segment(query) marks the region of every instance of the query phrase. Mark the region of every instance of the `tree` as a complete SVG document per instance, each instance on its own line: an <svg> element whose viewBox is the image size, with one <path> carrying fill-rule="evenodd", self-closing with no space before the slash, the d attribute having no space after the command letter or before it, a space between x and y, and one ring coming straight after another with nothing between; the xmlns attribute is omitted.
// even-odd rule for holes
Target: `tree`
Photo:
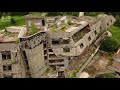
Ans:
<svg viewBox="0 0 120 90"><path fill-rule="evenodd" d="M14 18L11 18L10 22L12 23L10 24L16 24L16 22Z"/></svg>
<svg viewBox="0 0 120 90"><path fill-rule="evenodd" d="M5 13L9 13L10 16L17 16L15 15L20 16L29 14L29 12L7 12Z"/></svg>
<svg viewBox="0 0 120 90"><path fill-rule="evenodd" d="M115 16L116 20L115 25L118 26L120 26L120 15L116 15L116 18Z"/></svg>
<svg viewBox="0 0 120 90"><path fill-rule="evenodd" d="M95 78L116 78L116 76L112 73L108 73L110 74L105 74L101 75L98 77Z"/></svg>
<svg viewBox="0 0 120 90"><path fill-rule="evenodd" d="M85 12L85 15L92 16L97 16L99 14L104 14L104 12Z"/></svg>
<svg viewBox="0 0 120 90"><path fill-rule="evenodd" d="M118 50L118 49L120 45L119 44L115 39L107 38L105 39L107 40L102 41L101 44L100 49L106 52L112 52L110 53L115 52Z"/></svg>
<svg viewBox="0 0 120 90"><path fill-rule="evenodd" d="M78 16L79 14L79 12L49 12L48 11L47 16L52 16L61 15L59 16L67 15Z"/></svg>

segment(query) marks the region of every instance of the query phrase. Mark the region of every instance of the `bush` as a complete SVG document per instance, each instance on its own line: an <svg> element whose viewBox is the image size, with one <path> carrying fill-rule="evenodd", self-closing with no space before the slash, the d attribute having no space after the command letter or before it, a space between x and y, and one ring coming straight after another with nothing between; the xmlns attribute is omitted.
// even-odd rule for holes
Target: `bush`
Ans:
<svg viewBox="0 0 120 90"><path fill-rule="evenodd" d="M95 78L116 78L116 77L113 73L110 73L108 74L101 75L98 77Z"/></svg>
<svg viewBox="0 0 120 90"><path fill-rule="evenodd" d="M118 26L120 26L120 16L118 15L116 15L115 19L116 17L116 20L115 25Z"/></svg>
<svg viewBox="0 0 120 90"><path fill-rule="evenodd" d="M110 38L106 38L106 40L102 41L101 44L100 49L106 52L111 52L112 53L117 51L120 45L119 44L115 39Z"/></svg>
<svg viewBox="0 0 120 90"><path fill-rule="evenodd" d="M14 18L11 18L11 22L10 20L11 24L16 24L16 22Z"/></svg>
<svg viewBox="0 0 120 90"><path fill-rule="evenodd" d="M85 12L85 15L92 16L96 16L100 14L104 14L104 12Z"/></svg>

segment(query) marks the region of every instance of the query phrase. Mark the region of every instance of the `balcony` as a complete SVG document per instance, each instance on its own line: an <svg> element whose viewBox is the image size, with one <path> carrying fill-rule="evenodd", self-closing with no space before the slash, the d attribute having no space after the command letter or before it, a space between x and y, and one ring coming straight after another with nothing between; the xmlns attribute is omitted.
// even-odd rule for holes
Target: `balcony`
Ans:
<svg viewBox="0 0 120 90"><path fill-rule="evenodd" d="M58 59L60 60L49 60L49 65L64 65L64 60L62 59Z"/></svg>
<svg viewBox="0 0 120 90"><path fill-rule="evenodd" d="M64 62L58 62L56 63L49 63L49 65L64 65Z"/></svg>

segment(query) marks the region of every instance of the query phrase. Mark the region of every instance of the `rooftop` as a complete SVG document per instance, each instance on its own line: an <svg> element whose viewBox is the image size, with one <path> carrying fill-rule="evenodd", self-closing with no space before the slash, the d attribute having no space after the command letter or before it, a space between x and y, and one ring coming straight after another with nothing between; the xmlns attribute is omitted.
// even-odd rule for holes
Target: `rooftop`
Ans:
<svg viewBox="0 0 120 90"><path fill-rule="evenodd" d="M74 17L70 16L72 17L65 17L67 18L63 17L56 22L53 26L48 29L51 31L58 31L71 32L77 29L77 28L86 24L86 21L82 20L78 20L80 19L78 17ZM66 18L67 22L62 24L61 26L57 26L57 22L58 23L63 20L65 20Z"/></svg>
<svg viewBox="0 0 120 90"><path fill-rule="evenodd" d="M11 27L7 27L6 29L0 31L0 42L13 42L17 40L18 38L18 36L22 28L23 27L12 26Z"/></svg>

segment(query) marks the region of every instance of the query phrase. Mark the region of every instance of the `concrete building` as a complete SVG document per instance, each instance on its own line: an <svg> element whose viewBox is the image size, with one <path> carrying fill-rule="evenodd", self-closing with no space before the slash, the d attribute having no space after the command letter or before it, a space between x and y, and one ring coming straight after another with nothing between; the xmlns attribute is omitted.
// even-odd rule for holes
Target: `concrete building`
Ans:
<svg viewBox="0 0 120 90"><path fill-rule="evenodd" d="M26 76L25 70L24 67L23 62L20 51L19 45L19 41L18 36L21 29L20 27L14 28L16 27L11 27L7 28L5 30L1 30L0 35L0 77L3 78L25 78Z"/></svg>
<svg viewBox="0 0 120 90"><path fill-rule="evenodd" d="M27 27L20 30L17 38L19 38L20 42L16 44L12 43L13 44L5 43L4 44L5 38L0 38L1 40L0 46L1 56L1 62L0 60L1 66L1 73L2 77L5 77L3 73L6 73L3 71L4 66L3 62L2 57L7 59L14 58L14 57L9 55L5 56L3 51L7 51L6 53L8 54L13 51L14 51L18 52L17 56L20 58L16 60L18 60L19 72L16 73L18 77L27 77L36 78L40 77L45 73L47 68L49 67L53 67L54 69L58 71L58 75L62 75L65 69L65 68L69 66L69 62L75 58L76 58L89 46L99 38L99 39L96 44L96 45L109 34L108 30L110 26L114 24L115 20L116 19L112 16L104 14L99 15L95 17L85 16L84 17L84 12L80 17L70 16L65 16L47 17L35 16L27 15L26 17ZM37 32L31 33L33 28L33 23L36 27L37 28L34 27L35 32L37 29ZM6 67L10 69L10 66ZM12 72L14 73L15 71L11 71L10 73ZM18 73L22 73L20 74L18 74ZM13 77L15 77L14 74Z"/></svg>

